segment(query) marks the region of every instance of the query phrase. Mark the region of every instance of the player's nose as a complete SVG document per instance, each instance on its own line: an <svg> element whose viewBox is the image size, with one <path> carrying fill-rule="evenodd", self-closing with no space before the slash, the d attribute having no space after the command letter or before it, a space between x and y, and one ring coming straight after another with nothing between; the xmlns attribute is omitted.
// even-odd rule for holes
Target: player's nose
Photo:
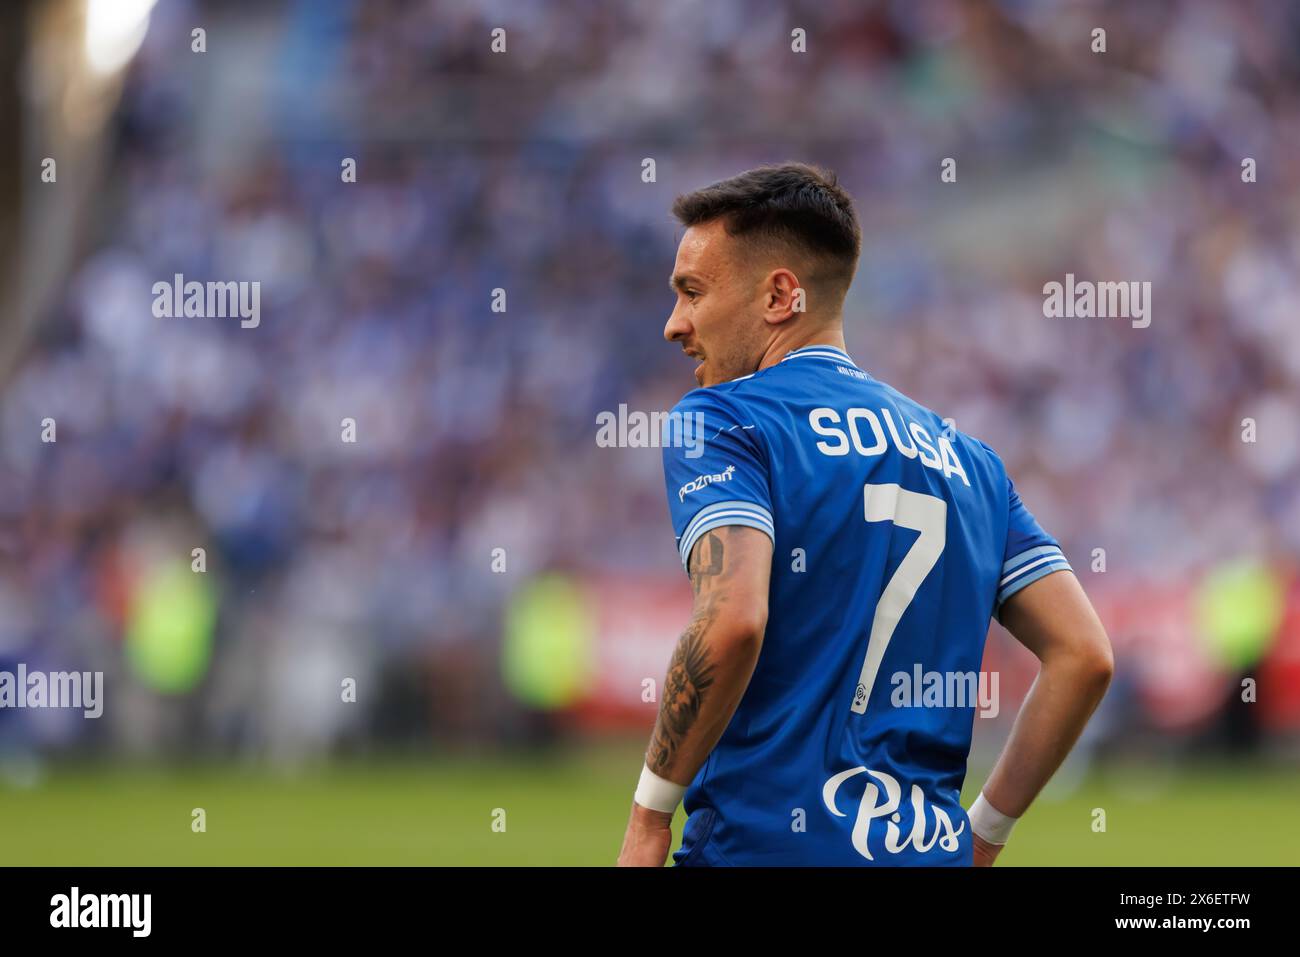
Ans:
<svg viewBox="0 0 1300 957"><path fill-rule="evenodd" d="M690 331L690 325L682 315L679 308L675 307L664 328L664 338L670 342L674 342L688 335Z"/></svg>

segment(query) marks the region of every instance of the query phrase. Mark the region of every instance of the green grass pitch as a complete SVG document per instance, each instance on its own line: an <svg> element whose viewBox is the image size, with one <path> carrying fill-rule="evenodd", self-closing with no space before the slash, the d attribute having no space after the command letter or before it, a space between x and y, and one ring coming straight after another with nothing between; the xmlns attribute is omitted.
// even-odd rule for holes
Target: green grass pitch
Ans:
<svg viewBox="0 0 1300 957"><path fill-rule="evenodd" d="M610 865L616 859L641 758L641 741L573 747L547 756L433 757L419 760L336 763L290 773L232 767L146 768L54 766L28 787L0 784L0 865ZM1019 825L998 865L1300 865L1300 771L1242 766L1212 766L1160 772L1151 768L1093 769L1069 793L1045 794ZM968 806L984 775L972 767L963 801ZM207 831L193 833L191 811L204 808ZM1094 808L1106 812L1106 832L1093 831ZM504 809L505 831L493 831L494 810ZM681 811L673 829L680 841Z"/></svg>

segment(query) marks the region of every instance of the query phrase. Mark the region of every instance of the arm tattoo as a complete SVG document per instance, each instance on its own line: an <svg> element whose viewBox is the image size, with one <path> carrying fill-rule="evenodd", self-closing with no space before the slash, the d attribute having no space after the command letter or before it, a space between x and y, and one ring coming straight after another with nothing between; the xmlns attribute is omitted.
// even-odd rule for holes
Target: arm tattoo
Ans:
<svg viewBox="0 0 1300 957"><path fill-rule="evenodd" d="M704 615L696 617L680 638L667 674L661 705L647 761L652 770L661 770L672 761L680 744L700 713L705 692L713 684L713 663L703 637L714 619L711 607Z"/></svg>
<svg viewBox="0 0 1300 957"><path fill-rule="evenodd" d="M715 531L710 531L697 544L691 557L689 575L694 595L698 596L702 587L707 580L718 576L723 572L724 549L721 537Z"/></svg>

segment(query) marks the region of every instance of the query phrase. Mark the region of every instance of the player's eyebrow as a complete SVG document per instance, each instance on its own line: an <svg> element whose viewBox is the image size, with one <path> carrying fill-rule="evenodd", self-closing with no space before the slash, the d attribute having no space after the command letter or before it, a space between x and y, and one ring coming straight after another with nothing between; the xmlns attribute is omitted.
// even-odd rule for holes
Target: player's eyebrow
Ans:
<svg viewBox="0 0 1300 957"><path fill-rule="evenodd" d="M671 289L685 291L688 285L698 284L696 278L687 274L675 274L669 277L669 284Z"/></svg>

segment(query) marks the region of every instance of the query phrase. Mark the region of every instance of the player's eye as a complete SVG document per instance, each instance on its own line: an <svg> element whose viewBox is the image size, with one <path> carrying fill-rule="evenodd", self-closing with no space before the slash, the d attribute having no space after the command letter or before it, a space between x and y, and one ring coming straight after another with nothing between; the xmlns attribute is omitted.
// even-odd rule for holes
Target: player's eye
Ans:
<svg viewBox="0 0 1300 957"><path fill-rule="evenodd" d="M685 293L688 299L693 302L697 297L699 295L698 292L692 289L687 289Z"/></svg>

